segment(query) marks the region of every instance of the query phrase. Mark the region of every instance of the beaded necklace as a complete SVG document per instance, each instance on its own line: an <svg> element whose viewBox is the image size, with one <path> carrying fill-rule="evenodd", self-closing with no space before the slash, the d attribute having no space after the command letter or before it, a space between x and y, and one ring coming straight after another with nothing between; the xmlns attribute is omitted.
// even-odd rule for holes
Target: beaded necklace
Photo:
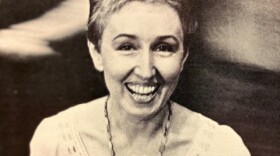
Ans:
<svg viewBox="0 0 280 156"><path fill-rule="evenodd" d="M171 102L168 102L168 115L167 120L165 124L165 126L161 126L164 128L163 137L161 141L161 145L159 147L158 151L160 155L161 156L163 155L163 153L165 150L167 139L168 132L170 127L170 122L172 113ZM104 109L106 121L107 127L106 126L108 135L110 150L111 148L111 156L116 156L116 154L114 150L114 146L112 140L111 128L111 124L109 119L107 107L108 103L108 99L109 99L108 97L105 103L105 111Z"/></svg>

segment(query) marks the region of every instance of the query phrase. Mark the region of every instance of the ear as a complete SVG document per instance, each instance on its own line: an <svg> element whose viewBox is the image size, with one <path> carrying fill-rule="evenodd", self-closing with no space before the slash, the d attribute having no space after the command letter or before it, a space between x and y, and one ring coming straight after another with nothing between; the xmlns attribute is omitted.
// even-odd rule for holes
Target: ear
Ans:
<svg viewBox="0 0 280 156"><path fill-rule="evenodd" d="M94 65L97 70L101 72L104 70L102 57L101 56L100 52L97 51L94 44L92 43L88 40L87 42L89 51Z"/></svg>

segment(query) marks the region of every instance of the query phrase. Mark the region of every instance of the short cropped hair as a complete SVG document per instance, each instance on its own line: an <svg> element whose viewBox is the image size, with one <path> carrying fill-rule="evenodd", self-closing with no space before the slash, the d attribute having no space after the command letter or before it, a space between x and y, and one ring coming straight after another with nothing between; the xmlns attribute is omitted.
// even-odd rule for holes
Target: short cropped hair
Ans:
<svg viewBox="0 0 280 156"><path fill-rule="evenodd" d="M196 25L195 1L197 0L90 0L90 10L88 24L88 29L87 33L88 37L88 40L94 44L97 51L100 52L100 42L102 34L106 25L107 20L109 16L121 9L124 5L130 2L135 1L143 2L148 3L162 3L167 4L176 10L181 21L184 33L184 38L195 32L197 24Z"/></svg>

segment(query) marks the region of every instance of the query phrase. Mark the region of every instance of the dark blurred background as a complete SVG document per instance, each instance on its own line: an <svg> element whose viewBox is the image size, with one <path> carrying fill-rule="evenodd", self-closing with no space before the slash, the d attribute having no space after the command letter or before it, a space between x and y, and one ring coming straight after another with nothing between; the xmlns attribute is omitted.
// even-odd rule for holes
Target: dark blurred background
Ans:
<svg viewBox="0 0 280 156"><path fill-rule="evenodd" d="M279 26L280 22L280 5L278 0L269 0L265 2L258 0L253 1L231 0L224 1L220 0L206 0L198 6L200 28L192 46L190 56L185 66L178 86L173 96L174 100L193 110L201 113L221 123L232 126L242 138L253 156L272 156L280 155L280 60L280 30ZM34 49L29 53L21 53L27 49L20 49L12 42L5 42L7 36L11 38L25 37L32 32L32 28L21 27L20 31L28 32L25 34L19 33L3 35L3 30L15 30L13 26L34 20L44 20L43 16L62 7L79 0L50 0L46 1L24 0L19 1L13 0L0 0L0 155L11 156L29 156L29 142L37 126L42 119L76 104L85 102L107 94L102 75L94 69L86 46L86 35L83 27L72 29L75 33L61 38L41 37L39 32L33 39L45 41L52 50L47 53L38 49L38 53ZM62 26L68 19L59 20ZM8 47L14 45L15 45L11 51ZM56 26L51 23L48 27ZM72 19L77 18L75 14Z"/></svg>

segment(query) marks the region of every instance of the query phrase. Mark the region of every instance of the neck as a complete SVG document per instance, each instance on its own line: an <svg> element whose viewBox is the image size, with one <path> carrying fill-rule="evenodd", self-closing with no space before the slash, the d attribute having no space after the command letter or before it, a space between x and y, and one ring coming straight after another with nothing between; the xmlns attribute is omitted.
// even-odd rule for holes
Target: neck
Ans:
<svg viewBox="0 0 280 156"><path fill-rule="evenodd" d="M156 136L163 126L165 121L167 120L167 118L169 111L169 107L170 106L166 105L155 114L148 116L137 116L129 113L123 109L122 109L120 105L112 103L114 102L109 100L108 101L107 106L109 118L111 122L111 126L113 130L120 132L126 135L127 139L128 139L132 140L140 137L149 138L153 138L153 136Z"/></svg>

